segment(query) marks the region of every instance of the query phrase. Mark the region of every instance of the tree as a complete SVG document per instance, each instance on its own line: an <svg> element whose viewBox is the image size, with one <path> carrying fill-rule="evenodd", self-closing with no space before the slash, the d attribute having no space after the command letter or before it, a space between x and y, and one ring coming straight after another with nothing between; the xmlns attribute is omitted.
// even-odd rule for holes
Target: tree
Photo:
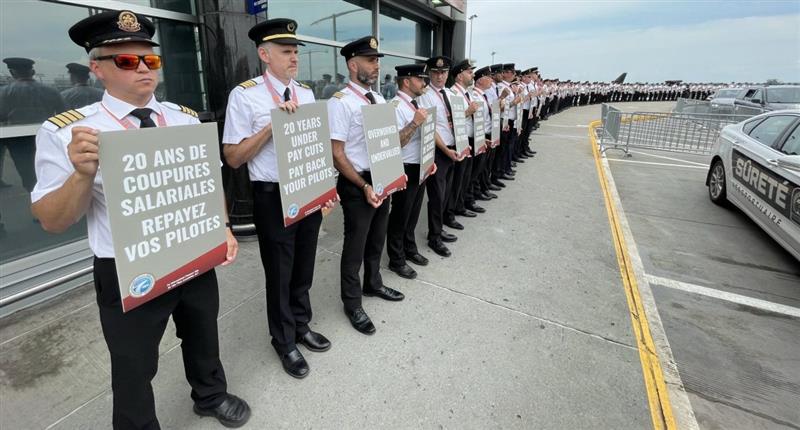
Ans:
<svg viewBox="0 0 800 430"><path fill-rule="evenodd" d="M766 82L767 85L778 85L783 83L778 79L772 78L771 79L767 79Z"/></svg>

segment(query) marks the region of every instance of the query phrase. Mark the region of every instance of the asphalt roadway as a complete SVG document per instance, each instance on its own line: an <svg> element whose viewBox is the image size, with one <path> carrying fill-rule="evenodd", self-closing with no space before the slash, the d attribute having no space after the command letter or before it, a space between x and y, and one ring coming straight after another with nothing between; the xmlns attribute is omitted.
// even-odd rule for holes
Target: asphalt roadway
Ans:
<svg viewBox="0 0 800 430"><path fill-rule="evenodd" d="M620 151L607 151L608 161L623 206L675 360L700 428L707 429L800 429L800 274L800 264L745 215L734 207L719 207L710 202L705 182L710 157L632 148L632 158L624 157ZM626 111L662 109L672 107L631 103L617 106Z"/></svg>
<svg viewBox="0 0 800 430"><path fill-rule="evenodd" d="M250 401L254 414L246 428L527 429L653 429L642 367L592 151L587 136L589 122L599 117L599 106L571 108L547 120L533 138L538 157L519 166L517 177L477 219L460 219L465 226L448 259L438 257L425 247L425 212L416 233L422 252L432 260L429 266L418 269L419 277L409 282L384 269L384 284L405 292L406 300L397 304L366 297L365 308L377 326L377 333L367 338L352 329L342 311L337 283L343 229L340 208L324 219L311 294L315 314L311 327L331 338L334 347L326 353L303 352L313 369L307 379L295 380L284 373L266 334L263 274L255 242L242 242L238 262L218 271L221 286L220 343L230 391ZM798 321L653 284L652 291L701 428L774 428L781 423L797 426L796 394ZM91 284L59 298L0 320L0 428L102 429L110 427L111 401L108 354L101 333ZM709 278L684 277L707 272L688 252L697 252L702 245L725 247L716 239L692 246L680 240L700 240L698 230L656 225L657 232L636 218L633 207L668 206L637 191L644 179L635 176L629 189L616 169L636 167L640 175L656 172L628 162L610 163L626 210L648 273L660 279L685 279L698 283ZM193 415L178 343L171 324L162 342L160 369L153 383L162 428L191 429L221 428L214 420ZM771 279L788 273L781 295L798 298L796 265L742 216L721 212L745 227L733 231L750 235L734 256L707 260L726 266L728 260L744 262L748 250L768 252L755 264L780 271L759 270L752 283L768 301ZM739 385L761 390L737 403L715 394L737 395L739 375L751 376ZM726 276L737 285L751 285L746 265ZM685 211L701 215L701 198ZM711 269L716 276L724 276L720 265ZM665 184L660 173L649 179Z"/></svg>

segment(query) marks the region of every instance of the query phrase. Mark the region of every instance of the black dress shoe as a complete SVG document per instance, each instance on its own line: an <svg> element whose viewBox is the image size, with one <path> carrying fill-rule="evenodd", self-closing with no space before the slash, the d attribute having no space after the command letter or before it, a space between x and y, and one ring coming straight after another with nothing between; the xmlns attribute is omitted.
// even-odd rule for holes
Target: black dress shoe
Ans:
<svg viewBox="0 0 800 430"><path fill-rule="evenodd" d="M447 257L451 256L451 252L444 244L440 239L435 241L429 241L428 246L437 254L443 257Z"/></svg>
<svg viewBox="0 0 800 430"><path fill-rule="evenodd" d="M496 199L499 197L495 194L490 192L485 193L492 199Z"/></svg>
<svg viewBox="0 0 800 430"><path fill-rule="evenodd" d="M455 220L445 220L443 224L453 229L459 230L463 230L464 226L457 221Z"/></svg>
<svg viewBox="0 0 800 430"><path fill-rule="evenodd" d="M440 237L443 242L446 242L451 243L457 241L457 236L453 234L451 234L445 231L440 232Z"/></svg>
<svg viewBox="0 0 800 430"><path fill-rule="evenodd" d="M359 307L352 311L347 311L345 308L345 313L349 319L352 325L355 329L363 334L370 335L374 334L376 330L374 325L369 317L363 309L364 308Z"/></svg>
<svg viewBox="0 0 800 430"><path fill-rule="evenodd" d="M417 277L417 272L407 264L403 264L402 266L395 266L389 263L389 269L394 272L399 276L408 279L413 279Z"/></svg>
<svg viewBox="0 0 800 430"><path fill-rule="evenodd" d="M296 342L297 344L301 344L311 351L318 352L323 352L329 350L331 346L331 342L325 337L322 334L311 331L308 332L302 335L297 337Z"/></svg>
<svg viewBox="0 0 800 430"><path fill-rule="evenodd" d="M486 209L477 205L473 203L471 204L465 205L466 209L475 213L485 213Z"/></svg>
<svg viewBox="0 0 800 430"><path fill-rule="evenodd" d="M455 214L459 216L470 218L473 218L477 216L478 215L474 212L464 209L466 210L460 211L456 211Z"/></svg>
<svg viewBox="0 0 800 430"><path fill-rule="evenodd" d="M502 182L499 180L499 176L495 175L491 181L492 184L500 188L505 188L506 185ZM498 190L495 191L499 191L499 188Z"/></svg>
<svg viewBox="0 0 800 430"><path fill-rule="evenodd" d="M382 286L377 289L371 290L364 289L363 294L364 296L373 297L378 297L385 300L390 301L402 301L405 297L403 293L393 289L385 286Z"/></svg>
<svg viewBox="0 0 800 430"><path fill-rule="evenodd" d="M243 400L231 394L226 394L225 399L217 407L209 409L201 408L195 404L193 409L196 414L202 416L211 416L216 418L223 426L231 428L237 428L243 426L249 419L251 414L251 410L248 404Z"/></svg>
<svg viewBox="0 0 800 430"><path fill-rule="evenodd" d="M427 266L429 262L427 258L422 255L418 253L406 253L406 260L419 266Z"/></svg>
<svg viewBox="0 0 800 430"><path fill-rule="evenodd" d="M516 162L512 160L511 164L510 164L512 168L517 167L517 163Z"/></svg>
<svg viewBox="0 0 800 430"><path fill-rule="evenodd" d="M502 190L502 186L497 186L493 181L488 187L489 190L492 191L498 191ZM491 198L491 193L486 193L490 195ZM497 197L492 197L495 198Z"/></svg>
<svg viewBox="0 0 800 430"><path fill-rule="evenodd" d="M485 193L481 193L479 194L475 194L475 199L479 201L488 201L492 199Z"/></svg>
<svg viewBox="0 0 800 430"><path fill-rule="evenodd" d="M301 379L307 376L310 371L309 365L308 364L298 349L296 347L288 352L283 354L279 354L282 365L286 373L295 378Z"/></svg>

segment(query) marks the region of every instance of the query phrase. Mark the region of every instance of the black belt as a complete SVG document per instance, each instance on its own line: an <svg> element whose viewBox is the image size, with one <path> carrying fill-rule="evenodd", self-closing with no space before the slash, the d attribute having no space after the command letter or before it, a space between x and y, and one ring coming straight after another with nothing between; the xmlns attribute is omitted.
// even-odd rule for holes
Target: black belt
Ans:
<svg viewBox="0 0 800 430"><path fill-rule="evenodd" d="M252 181L251 183L253 188L253 191L259 193L267 193L279 191L279 184L275 182Z"/></svg>

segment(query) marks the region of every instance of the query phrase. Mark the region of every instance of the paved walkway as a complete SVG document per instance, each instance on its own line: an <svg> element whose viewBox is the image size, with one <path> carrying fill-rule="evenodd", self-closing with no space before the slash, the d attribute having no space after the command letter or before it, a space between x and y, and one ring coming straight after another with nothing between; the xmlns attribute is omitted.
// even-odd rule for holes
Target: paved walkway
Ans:
<svg viewBox="0 0 800 430"><path fill-rule="evenodd" d="M487 213L461 222L466 226L448 259L438 257L425 247L425 212L416 235L422 251L432 262L419 270L419 278L410 282L384 270L385 283L406 293L406 301L394 304L366 297L364 307L378 327L376 335L367 338L352 329L342 311L337 281L343 228L340 208L323 221L312 299L315 313L312 328L331 338L334 347L326 353L304 353L313 370L306 379L298 381L286 375L270 345L266 329L263 275L255 242L243 243L239 260L232 267L219 269L222 308L219 322L222 354L231 391L250 401L254 413L247 428L308 428L599 429L639 429L652 427L640 363L591 149L587 141L588 122L599 117L599 105L571 109L547 120L533 138L538 157L519 166L517 177L496 200L486 203ZM51 428L109 428L111 404L108 355L100 331L92 286L86 286L58 299L0 321L0 427L10 429ZM220 428L214 420L194 416L172 325L162 343L162 359L154 385L162 427L180 429Z"/></svg>

